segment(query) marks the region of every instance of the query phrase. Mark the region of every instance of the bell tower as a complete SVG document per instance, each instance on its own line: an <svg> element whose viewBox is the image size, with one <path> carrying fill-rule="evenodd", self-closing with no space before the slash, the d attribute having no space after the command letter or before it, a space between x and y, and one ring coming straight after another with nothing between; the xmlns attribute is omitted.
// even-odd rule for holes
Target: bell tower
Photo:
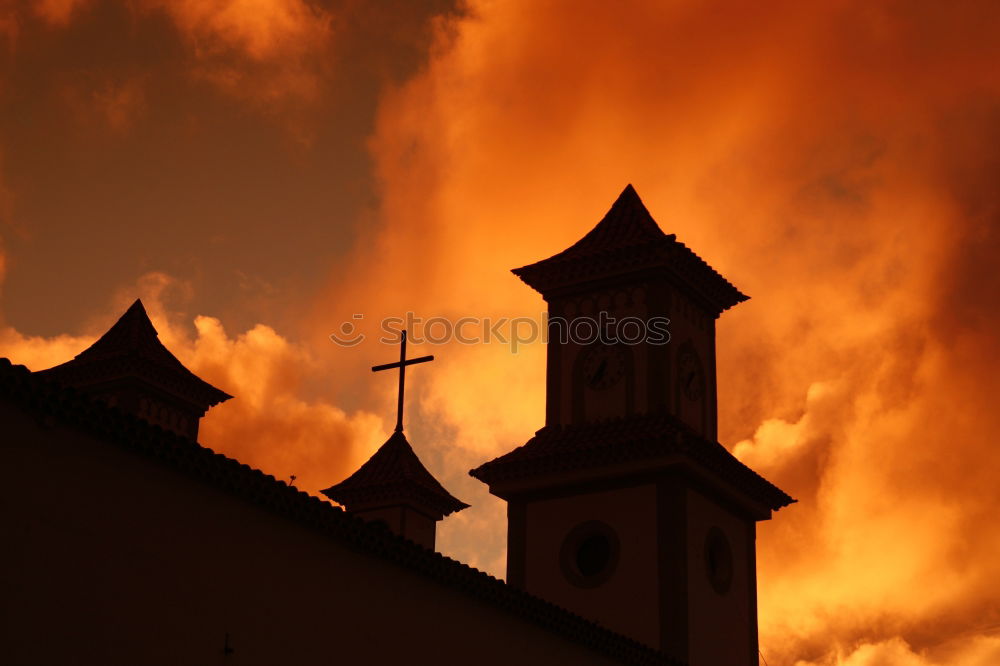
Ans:
<svg viewBox="0 0 1000 666"><path fill-rule="evenodd" d="M633 187L629 184L595 228L568 249L548 259L512 271L544 296L549 308L549 330L546 426L565 426L635 415L666 411L705 438L715 439L717 418L715 358L715 319L727 308L748 299L671 234L664 234L645 208Z"/></svg>
<svg viewBox="0 0 1000 666"><path fill-rule="evenodd" d="M546 424L524 445L469 472L508 502L508 582L694 665L757 665L755 524L795 500L747 468L717 442L717 401L715 355L715 319L724 311L748 298L672 235L664 234L629 184L597 226L564 252L512 272L541 294L548 305Z"/></svg>

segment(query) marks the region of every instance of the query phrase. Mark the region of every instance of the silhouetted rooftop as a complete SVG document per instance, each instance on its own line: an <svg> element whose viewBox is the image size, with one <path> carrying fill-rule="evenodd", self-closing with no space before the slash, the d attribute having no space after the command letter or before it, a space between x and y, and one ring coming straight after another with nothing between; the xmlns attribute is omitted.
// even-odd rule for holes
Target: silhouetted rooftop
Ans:
<svg viewBox="0 0 1000 666"><path fill-rule="evenodd" d="M182 474L241 498L309 529L318 531L352 549L389 562L521 618L624 664L680 666L679 662L650 647L609 630L459 562L383 530L378 529L326 502L296 489L256 469L200 445L195 441L165 430L75 390L45 381L45 377L0 357L0 398L50 425L73 428Z"/></svg>
<svg viewBox="0 0 1000 666"><path fill-rule="evenodd" d="M163 345L141 302L138 298L110 329L93 344L70 361L35 373L58 383L81 388L127 377L138 377L176 396L206 409L232 397L193 374Z"/></svg>
<svg viewBox="0 0 1000 666"><path fill-rule="evenodd" d="M687 457L771 510L776 510L796 501L738 460L723 445L703 438L681 424L666 412L659 414L627 417L596 423L562 426L547 426L538 431L527 443L470 471L470 475L488 484L568 471L595 468L606 469L618 463L661 460L676 457L680 463Z"/></svg>
<svg viewBox="0 0 1000 666"><path fill-rule="evenodd" d="M511 271L528 285L545 295L560 289L612 276L651 271L665 271L689 286L717 314L748 298L672 234L665 234L656 223L632 186L627 185L608 212L594 228L569 248L549 258Z"/></svg>
<svg viewBox="0 0 1000 666"><path fill-rule="evenodd" d="M343 481L320 492L350 509L356 506L383 506L408 503L418 509L429 510L437 514L434 518L438 519L470 506L452 496L423 465L401 431L396 431L356 472Z"/></svg>

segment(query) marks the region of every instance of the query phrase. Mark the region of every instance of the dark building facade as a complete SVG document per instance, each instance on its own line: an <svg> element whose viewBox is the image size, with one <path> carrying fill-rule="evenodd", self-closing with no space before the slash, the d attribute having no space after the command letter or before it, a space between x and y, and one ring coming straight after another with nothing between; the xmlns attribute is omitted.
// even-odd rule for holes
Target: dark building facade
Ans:
<svg viewBox="0 0 1000 666"><path fill-rule="evenodd" d="M139 301L96 344L65 364L35 373L0 359L0 441L8 478L0 487L0 517L6 544L0 551L0 664L296 664L330 663L507 664L675 664L744 666L757 663L755 523L794 500L738 462L716 440L714 320L744 296L672 236L664 235L629 186L598 226L569 250L514 272L546 298L553 321L576 322L600 312L641 322L670 318L669 339L582 341L549 336L546 423L526 444L470 472L508 503L508 577L503 582L434 552L436 522L465 507L425 470L400 427L363 467L323 492L347 511L198 444L198 418L229 396L192 375L162 346Z"/></svg>

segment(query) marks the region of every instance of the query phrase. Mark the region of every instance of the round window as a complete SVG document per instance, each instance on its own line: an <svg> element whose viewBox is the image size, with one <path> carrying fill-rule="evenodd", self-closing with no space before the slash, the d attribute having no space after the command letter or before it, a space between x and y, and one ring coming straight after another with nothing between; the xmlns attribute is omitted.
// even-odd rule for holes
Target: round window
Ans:
<svg viewBox="0 0 1000 666"><path fill-rule="evenodd" d="M731 587L733 575L733 560L732 551L728 540L722 529L713 526L707 533L704 549L705 565L708 578L714 590L721 595L726 594Z"/></svg>
<svg viewBox="0 0 1000 666"><path fill-rule="evenodd" d="M569 582L578 587L595 587L607 581L613 574L617 565L619 552L619 540L614 531L607 524L597 521L590 521L578 525L571 530L564 539L561 549L560 558L562 571Z"/></svg>

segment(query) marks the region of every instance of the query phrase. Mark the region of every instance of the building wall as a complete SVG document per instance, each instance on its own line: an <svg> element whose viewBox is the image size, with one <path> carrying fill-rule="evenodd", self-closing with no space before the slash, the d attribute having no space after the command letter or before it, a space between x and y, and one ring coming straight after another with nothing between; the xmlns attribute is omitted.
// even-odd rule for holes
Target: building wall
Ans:
<svg viewBox="0 0 1000 666"><path fill-rule="evenodd" d="M125 449L60 426L47 425L0 400L0 450L5 472L0 494L0 664L191 664L260 665L333 663L562 664L605 664L610 660L509 613L381 559L355 552L336 540ZM234 653L223 654L227 634Z"/></svg>
<svg viewBox="0 0 1000 666"><path fill-rule="evenodd" d="M687 489L688 521L688 598L690 606L689 617L689 661L694 666L716 664L735 666L757 666L756 583L756 571L754 561L754 543L755 526L752 521L740 518L695 489ZM724 534L731 551L732 578L728 589L722 594L714 588L707 568L705 551L707 538L712 528L716 528Z"/></svg>
<svg viewBox="0 0 1000 666"><path fill-rule="evenodd" d="M680 291L675 290L670 293L670 305L669 312L671 340L666 346L669 354L671 410L678 418L708 440L717 439L717 393L715 363L715 322L711 315ZM692 352L696 355L701 387L699 399L690 398L682 386L682 357Z"/></svg>
<svg viewBox="0 0 1000 666"><path fill-rule="evenodd" d="M524 586L528 592L549 600L650 646L660 647L658 575L656 539L656 487L648 484L643 486L577 494L573 496L527 502L525 513L524 562ZM565 575L560 558L563 545L573 528L591 521L600 521L616 532L619 549L617 565L609 579L594 587L580 587Z"/></svg>
<svg viewBox="0 0 1000 666"><path fill-rule="evenodd" d="M403 506L392 506L363 510L354 512L355 515L364 520L376 524L381 523L387 529L429 549L435 549L436 531L436 521L409 507Z"/></svg>

